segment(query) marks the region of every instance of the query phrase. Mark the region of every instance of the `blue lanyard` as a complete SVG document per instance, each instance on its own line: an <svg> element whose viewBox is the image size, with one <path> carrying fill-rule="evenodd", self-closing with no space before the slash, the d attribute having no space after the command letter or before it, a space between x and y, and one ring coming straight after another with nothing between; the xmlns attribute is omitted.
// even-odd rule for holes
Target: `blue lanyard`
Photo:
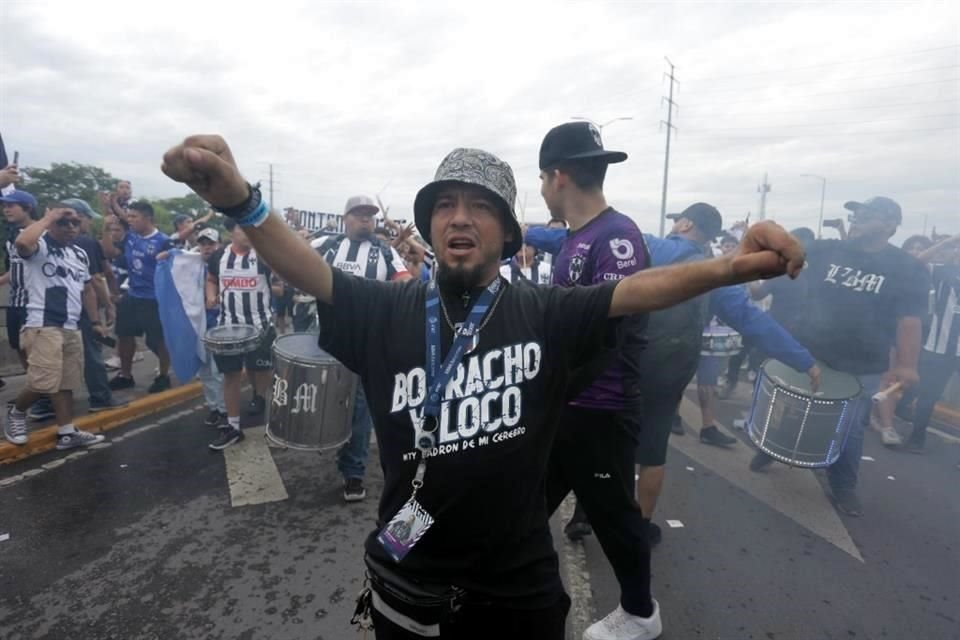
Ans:
<svg viewBox="0 0 960 640"><path fill-rule="evenodd" d="M454 341L446 358L440 363L441 346L440 294L435 280L431 280L427 287L426 304L426 372L427 396L424 406L424 426L422 430L427 437L426 441L417 440L417 446L422 450L432 447L434 439L432 435L437 427L440 414L444 390L478 331L481 324L502 286L499 276L485 289L469 311L466 321L456 329Z"/></svg>

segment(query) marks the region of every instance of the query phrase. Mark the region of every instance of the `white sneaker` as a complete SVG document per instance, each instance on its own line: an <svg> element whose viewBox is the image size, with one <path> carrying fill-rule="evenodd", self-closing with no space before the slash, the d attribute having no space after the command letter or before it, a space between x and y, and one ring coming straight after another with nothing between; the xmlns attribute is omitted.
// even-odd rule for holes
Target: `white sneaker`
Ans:
<svg viewBox="0 0 960 640"><path fill-rule="evenodd" d="M881 431L881 437L883 445L888 446L898 446L902 445L902 438L894 429L890 428L891 429L885 429Z"/></svg>
<svg viewBox="0 0 960 640"><path fill-rule="evenodd" d="M105 436L77 430L68 434L62 434L58 436L56 447L57 450L65 450L75 448L90 446L105 441Z"/></svg>
<svg viewBox="0 0 960 640"><path fill-rule="evenodd" d="M662 634L662 625L658 601L653 600L654 608L653 614L648 618L644 618L630 614L623 609L621 605L607 616L589 627L583 634L583 640L654 640Z"/></svg>
<svg viewBox="0 0 960 640"><path fill-rule="evenodd" d="M10 442L17 445L25 445L28 441L26 418L25 414L14 415L15 408L12 406L7 408L7 417L3 429L5 438Z"/></svg>

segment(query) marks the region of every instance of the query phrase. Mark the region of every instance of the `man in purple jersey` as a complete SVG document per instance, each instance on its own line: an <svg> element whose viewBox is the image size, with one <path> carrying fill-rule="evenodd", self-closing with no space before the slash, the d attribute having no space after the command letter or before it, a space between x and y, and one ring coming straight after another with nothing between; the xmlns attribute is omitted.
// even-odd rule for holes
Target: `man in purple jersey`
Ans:
<svg viewBox="0 0 960 640"><path fill-rule="evenodd" d="M650 552L643 515L634 498L633 455L637 442L631 421L625 419L629 400L637 397L630 372L639 350L639 336L646 316L624 318L617 332L618 355L611 350L580 371L581 389L565 407L551 453L546 484L548 512L553 513L572 488L584 517L573 519L567 535L575 534L578 527L592 526L621 586L621 606L585 631L586 640L653 640L662 632L659 607L650 593ZM568 287L618 281L649 266L649 256L642 234L633 221L607 204L602 188L608 164L625 161L626 153L604 150L598 128L587 122L570 122L554 128L545 136L540 151L541 193L553 218L566 221L570 230L554 261L553 284Z"/></svg>

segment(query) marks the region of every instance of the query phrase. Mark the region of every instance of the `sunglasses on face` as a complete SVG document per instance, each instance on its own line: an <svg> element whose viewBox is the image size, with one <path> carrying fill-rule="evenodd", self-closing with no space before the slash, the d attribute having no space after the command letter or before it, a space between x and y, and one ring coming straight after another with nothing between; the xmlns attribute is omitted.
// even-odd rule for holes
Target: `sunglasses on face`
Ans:
<svg viewBox="0 0 960 640"><path fill-rule="evenodd" d="M79 227L81 223L79 219L62 218L55 223L61 227Z"/></svg>

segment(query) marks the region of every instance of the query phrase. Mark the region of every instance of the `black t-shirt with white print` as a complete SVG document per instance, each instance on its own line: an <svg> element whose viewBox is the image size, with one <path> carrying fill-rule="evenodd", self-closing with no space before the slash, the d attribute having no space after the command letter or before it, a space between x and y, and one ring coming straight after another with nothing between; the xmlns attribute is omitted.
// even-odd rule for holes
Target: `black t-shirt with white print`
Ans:
<svg viewBox="0 0 960 640"><path fill-rule="evenodd" d="M804 303L802 321L797 324L795 337L818 359L838 370L853 374L876 374L888 370L890 348L895 346L898 319L905 317L923 317L928 313L930 284L928 272L919 261L900 249L890 245L879 251L865 251L851 241L821 240L806 246L807 265L801 276Z"/></svg>
<svg viewBox="0 0 960 640"><path fill-rule="evenodd" d="M417 494L418 501L436 521L399 565L393 562L376 539L377 532L408 501L419 455L415 446L412 416L422 415L425 392L425 301L427 284L417 280L392 284L352 277L334 268L333 305L318 304L321 330L320 346L361 376L376 430L385 482L378 513L378 529L369 536L365 547L371 556L412 578L432 583L451 584L517 609L541 608L555 602L562 589L550 534L543 487L545 471L571 371L580 367L600 348L611 327L607 317L615 283L577 288L506 286L475 347L464 356L444 394L435 454L428 457L424 487ZM461 299L443 297L452 322L463 322L470 308ZM453 342L452 328L441 318L443 358Z"/></svg>

